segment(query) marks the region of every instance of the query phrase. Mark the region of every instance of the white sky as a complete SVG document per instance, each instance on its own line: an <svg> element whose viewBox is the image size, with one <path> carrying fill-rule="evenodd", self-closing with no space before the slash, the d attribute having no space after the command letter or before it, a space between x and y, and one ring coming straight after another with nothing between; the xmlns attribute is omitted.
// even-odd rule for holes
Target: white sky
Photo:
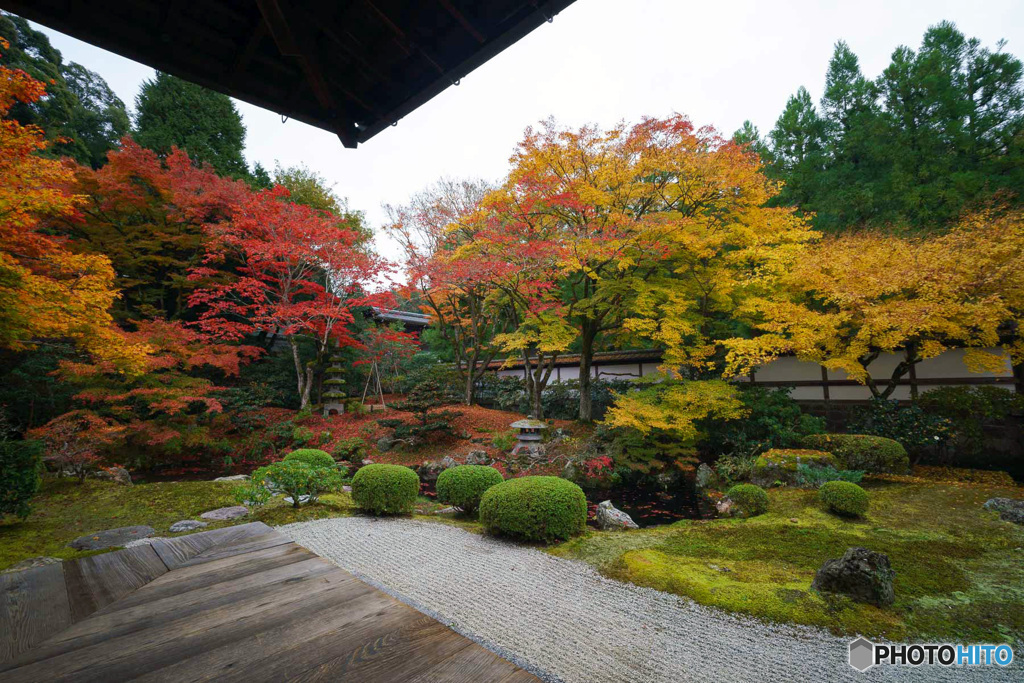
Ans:
<svg viewBox="0 0 1024 683"><path fill-rule="evenodd" d="M1024 58L1024 3L1019 0L857 0L766 2L735 0L692 2L681 0L578 0L552 22L541 27L399 122L355 150L344 149L335 135L292 120L282 125L279 114L238 102L247 130L246 158L272 170L277 160L285 167L302 163L326 177L354 208L364 210L374 229L383 221L382 203L399 203L442 176L500 179L507 170L507 161L525 127L553 114L562 124L597 123L607 127L621 120L634 121L644 115L663 116L677 111L689 116L696 125L712 124L728 136L748 118L765 134L772 128L788 97L804 84L818 101L835 41L844 38L859 57L866 76L875 78L887 64L893 50L902 43L916 49L927 27L945 19L953 20L968 37L979 37L988 48L1005 37L1008 51ZM152 69L40 26L67 60L76 61L103 76L118 95L132 108L141 81L154 75ZM378 234L378 247L386 256L397 257L397 248Z"/></svg>

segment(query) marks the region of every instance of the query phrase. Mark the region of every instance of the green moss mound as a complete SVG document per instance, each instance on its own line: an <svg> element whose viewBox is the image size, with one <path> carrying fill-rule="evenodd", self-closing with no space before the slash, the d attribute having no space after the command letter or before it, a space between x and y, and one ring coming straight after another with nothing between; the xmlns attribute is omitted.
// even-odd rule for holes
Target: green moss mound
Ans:
<svg viewBox="0 0 1024 683"><path fill-rule="evenodd" d="M474 465L461 465L444 470L438 477L436 484L437 497L440 502L457 507L468 513L476 511L485 492L492 487L503 482L504 478L499 471L490 466Z"/></svg>
<svg viewBox="0 0 1024 683"><path fill-rule="evenodd" d="M766 513L769 507L769 501L767 493L761 487L751 484L739 484L729 489L725 495L733 502L733 516L747 518L756 516Z"/></svg>
<svg viewBox="0 0 1024 683"><path fill-rule="evenodd" d="M906 474L910 468L909 458L905 449L899 442L879 436L847 434L818 434L804 437L801 442L804 447L825 450L833 454L843 469L864 471L870 474Z"/></svg>
<svg viewBox="0 0 1024 683"><path fill-rule="evenodd" d="M783 484L795 484L799 464L814 468L836 467L836 460L831 453L822 450L802 449L770 449L756 459L751 475L752 482L761 486L774 486L777 482Z"/></svg>
<svg viewBox="0 0 1024 683"><path fill-rule="evenodd" d="M526 540L551 542L560 539L567 539L583 531L586 523L587 503L582 488L571 482L554 476L529 476L503 482L488 489L481 499L480 508L480 519L488 531Z"/></svg>
<svg viewBox="0 0 1024 683"><path fill-rule="evenodd" d="M838 481L833 481L822 484L818 496L820 501L827 506L829 510L842 516L853 517L861 517L866 513L869 505L869 500L867 492L859 486L850 482Z"/></svg>
<svg viewBox="0 0 1024 683"><path fill-rule="evenodd" d="M322 450L316 449L297 449L286 454L284 460L289 461L297 461L304 462L314 467L322 467L333 468L336 466L333 457L328 453Z"/></svg>
<svg viewBox="0 0 1024 683"><path fill-rule="evenodd" d="M356 506L360 509L375 515L401 514L409 511L413 506L419 492L419 478L415 471L405 466L386 464L371 464L360 468L353 477L351 495Z"/></svg>

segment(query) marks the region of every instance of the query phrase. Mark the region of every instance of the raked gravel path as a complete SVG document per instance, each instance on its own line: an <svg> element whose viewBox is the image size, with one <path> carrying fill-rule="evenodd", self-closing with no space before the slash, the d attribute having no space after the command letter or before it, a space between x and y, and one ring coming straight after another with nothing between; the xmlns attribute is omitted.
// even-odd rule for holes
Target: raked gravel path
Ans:
<svg viewBox="0 0 1024 683"><path fill-rule="evenodd" d="M764 624L699 605L676 596L606 579L586 564L553 557L548 554L439 523L353 517L313 521L278 528L304 546L546 680L567 683L636 683L810 681L1024 681L1019 652L1011 670L994 667L876 667L861 675L847 665L848 638L837 638L822 630Z"/></svg>

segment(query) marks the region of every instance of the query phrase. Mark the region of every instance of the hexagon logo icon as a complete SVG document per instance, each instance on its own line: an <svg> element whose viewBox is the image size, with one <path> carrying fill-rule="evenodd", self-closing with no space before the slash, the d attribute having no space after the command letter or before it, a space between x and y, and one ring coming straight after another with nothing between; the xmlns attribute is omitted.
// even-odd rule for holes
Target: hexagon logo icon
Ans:
<svg viewBox="0 0 1024 683"><path fill-rule="evenodd" d="M850 642L849 649L849 664L857 670L862 672L873 666L873 653L874 647L873 643L862 637Z"/></svg>

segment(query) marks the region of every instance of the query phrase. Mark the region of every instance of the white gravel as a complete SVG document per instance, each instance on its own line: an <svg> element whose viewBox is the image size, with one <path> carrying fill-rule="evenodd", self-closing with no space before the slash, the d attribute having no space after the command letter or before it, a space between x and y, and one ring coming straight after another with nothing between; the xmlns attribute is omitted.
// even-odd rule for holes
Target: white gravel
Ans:
<svg viewBox="0 0 1024 683"><path fill-rule="evenodd" d="M534 549L476 535L448 525L395 519L380 520L355 517L299 523L278 528L298 543L442 622L548 681L570 683L785 681L1024 681L1019 651L1012 667L876 667L861 675L847 664L849 638L837 638L819 629L770 625L703 606L672 595L603 578L586 564L556 558Z"/></svg>

